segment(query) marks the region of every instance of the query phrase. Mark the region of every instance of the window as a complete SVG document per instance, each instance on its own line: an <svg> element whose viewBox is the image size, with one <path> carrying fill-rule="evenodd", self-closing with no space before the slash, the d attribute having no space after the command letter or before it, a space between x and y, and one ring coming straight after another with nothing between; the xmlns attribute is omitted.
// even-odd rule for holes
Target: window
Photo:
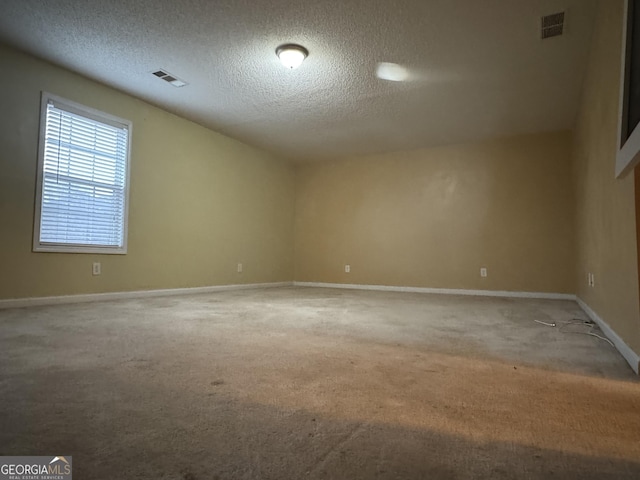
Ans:
<svg viewBox="0 0 640 480"><path fill-rule="evenodd" d="M616 177L621 178L633 169L640 161L640 35L640 2L636 0L626 0L625 5L623 29L622 58L619 124L619 147L616 158Z"/></svg>
<svg viewBox="0 0 640 480"><path fill-rule="evenodd" d="M129 156L129 141L132 123L43 92L42 98L34 238L34 251L93 253L126 253Z"/></svg>

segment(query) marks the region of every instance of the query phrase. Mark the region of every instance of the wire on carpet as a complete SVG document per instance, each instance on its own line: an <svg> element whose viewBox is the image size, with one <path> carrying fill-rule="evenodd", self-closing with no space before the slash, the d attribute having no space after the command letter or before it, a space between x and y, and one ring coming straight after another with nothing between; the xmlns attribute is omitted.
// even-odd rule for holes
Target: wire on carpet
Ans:
<svg viewBox="0 0 640 480"><path fill-rule="evenodd" d="M572 321L564 322L560 322L561 324L558 330L563 333L571 333L587 335L595 337L604 341L608 343L615 348L614 344L607 338L603 336L598 334L593 331L597 326L593 321L587 320L578 319L574 318ZM566 326L575 325L589 326L589 331L584 331L566 330ZM551 327L555 327L558 325L555 323L550 323L534 319L534 322L547 326Z"/></svg>
<svg viewBox="0 0 640 480"><path fill-rule="evenodd" d="M556 327L556 323L549 323L542 321L538 320L534 320L534 322L551 327Z"/></svg>

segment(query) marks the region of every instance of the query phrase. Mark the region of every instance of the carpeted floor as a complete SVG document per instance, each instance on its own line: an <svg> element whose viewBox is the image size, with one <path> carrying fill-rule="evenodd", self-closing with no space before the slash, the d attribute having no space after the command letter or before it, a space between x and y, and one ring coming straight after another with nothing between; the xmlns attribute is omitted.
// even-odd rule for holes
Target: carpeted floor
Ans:
<svg viewBox="0 0 640 480"><path fill-rule="evenodd" d="M569 325L564 332L532 321L563 322L585 317L574 302L446 296L300 288L283 288L8 310L0 311L0 455L72 455L76 479L169 479L174 480L249 479L640 479L640 382L613 347L595 337L567 332L589 330L579 325Z"/></svg>

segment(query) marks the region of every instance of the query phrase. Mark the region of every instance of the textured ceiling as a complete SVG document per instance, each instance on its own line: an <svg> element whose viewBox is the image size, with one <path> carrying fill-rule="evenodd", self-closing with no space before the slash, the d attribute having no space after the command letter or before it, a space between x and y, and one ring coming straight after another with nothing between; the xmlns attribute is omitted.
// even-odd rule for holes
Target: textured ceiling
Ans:
<svg viewBox="0 0 640 480"><path fill-rule="evenodd" d="M505 135L572 128L576 114L594 15L594 0L274 0L121 0L107 3L103 0L0 0L0 40L13 46L124 91L232 137L297 160L399 150L463 142ZM298 70L287 71L274 55L277 45L292 42L304 45L311 54ZM540 16L566 10L565 35L541 41ZM407 82L388 82L375 76L378 62L393 62L405 66L411 74ZM178 89L150 74L162 67L190 84Z"/></svg>

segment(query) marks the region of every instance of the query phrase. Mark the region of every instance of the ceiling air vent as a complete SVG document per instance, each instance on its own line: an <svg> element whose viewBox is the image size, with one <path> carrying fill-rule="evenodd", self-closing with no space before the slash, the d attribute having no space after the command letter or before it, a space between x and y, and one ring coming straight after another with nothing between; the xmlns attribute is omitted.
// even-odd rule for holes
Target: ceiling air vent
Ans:
<svg viewBox="0 0 640 480"><path fill-rule="evenodd" d="M544 39L562 35L563 33L564 24L565 12L561 12L541 17L541 38Z"/></svg>
<svg viewBox="0 0 640 480"><path fill-rule="evenodd" d="M159 71L152 72L152 74L176 87L182 87L188 84L187 83L179 79L175 76L163 70L157 70Z"/></svg>

